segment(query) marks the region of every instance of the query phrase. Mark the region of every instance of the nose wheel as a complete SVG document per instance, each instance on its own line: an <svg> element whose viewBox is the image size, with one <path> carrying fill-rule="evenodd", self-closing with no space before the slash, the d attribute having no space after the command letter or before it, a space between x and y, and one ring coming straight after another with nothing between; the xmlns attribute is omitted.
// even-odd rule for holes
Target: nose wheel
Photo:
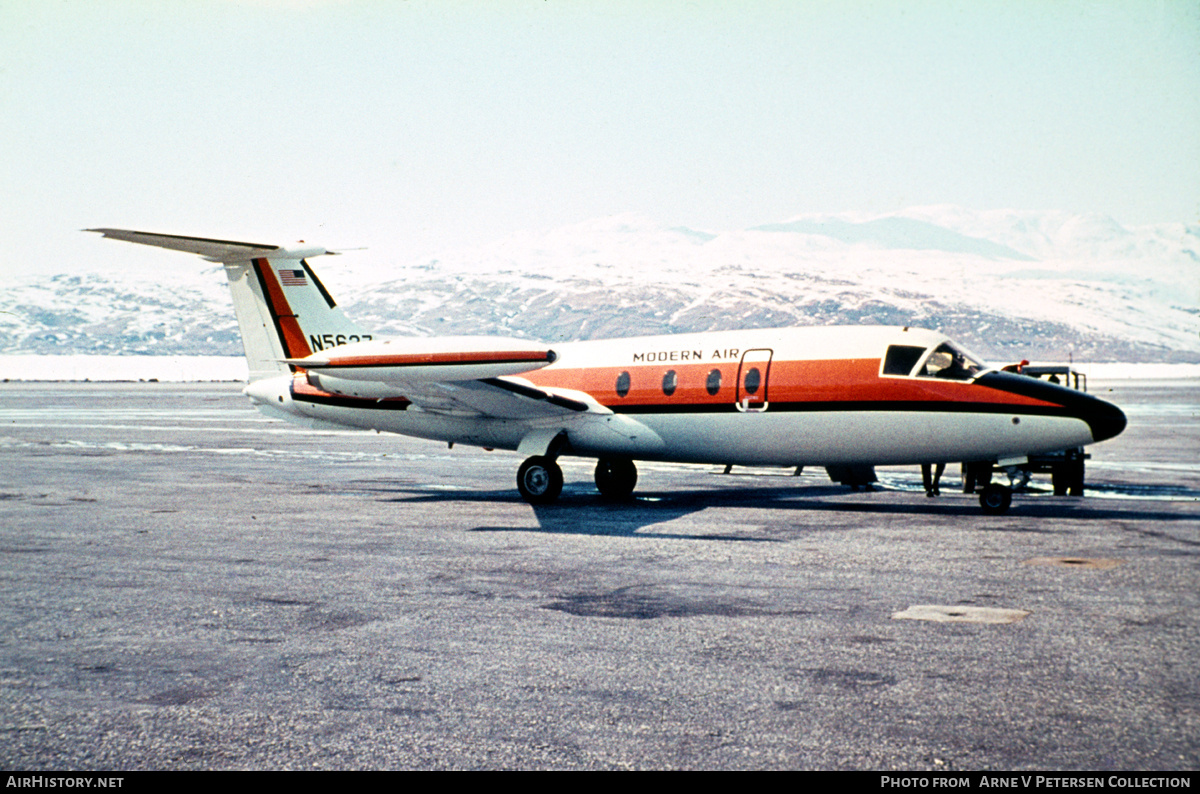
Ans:
<svg viewBox="0 0 1200 794"><path fill-rule="evenodd" d="M547 504L556 500L560 494L563 486L563 474L557 463L551 458L543 456L533 456L524 461L518 469L517 478L517 487L523 499L532 504Z"/></svg>
<svg viewBox="0 0 1200 794"><path fill-rule="evenodd" d="M1006 513L1011 505L1012 497L1012 491L1008 487L992 483L986 486L981 490L979 499L982 510L986 513L992 515L998 515Z"/></svg>

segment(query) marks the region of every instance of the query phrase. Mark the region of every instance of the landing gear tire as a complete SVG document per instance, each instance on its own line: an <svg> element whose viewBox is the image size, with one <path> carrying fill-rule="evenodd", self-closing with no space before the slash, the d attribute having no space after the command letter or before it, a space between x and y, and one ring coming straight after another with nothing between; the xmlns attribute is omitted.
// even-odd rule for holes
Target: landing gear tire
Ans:
<svg viewBox="0 0 1200 794"><path fill-rule="evenodd" d="M638 475L636 467L632 460L620 458L600 458L597 463L595 471L595 479L596 485L602 496L611 500L623 500L630 497L636 485Z"/></svg>
<svg viewBox="0 0 1200 794"><path fill-rule="evenodd" d="M1000 515L1006 513L1010 507L1012 499L1012 491L1007 487L995 483L986 485L980 492L980 505L984 513L991 515Z"/></svg>
<svg viewBox="0 0 1200 794"><path fill-rule="evenodd" d="M1070 496L1080 497L1084 496L1085 467L1085 461L1081 458L1072 462L1069 471L1068 483Z"/></svg>
<svg viewBox="0 0 1200 794"><path fill-rule="evenodd" d="M1085 467L1084 460L1080 460L1073 466L1069 495L1079 497L1084 496Z"/></svg>
<svg viewBox="0 0 1200 794"><path fill-rule="evenodd" d="M518 469L517 478L517 487L523 499L532 504L546 504L554 502L561 492L563 485L563 475L559 466L551 457L535 456L524 461Z"/></svg>
<svg viewBox="0 0 1200 794"><path fill-rule="evenodd" d="M1054 496L1065 496L1069 489L1068 479L1069 475L1068 468L1068 464L1057 464L1052 468L1051 475Z"/></svg>
<svg viewBox="0 0 1200 794"><path fill-rule="evenodd" d="M1054 466L1052 470L1052 482L1055 495L1060 496L1068 494L1072 496L1082 496L1084 491L1085 469L1085 461L1081 458L1063 462Z"/></svg>

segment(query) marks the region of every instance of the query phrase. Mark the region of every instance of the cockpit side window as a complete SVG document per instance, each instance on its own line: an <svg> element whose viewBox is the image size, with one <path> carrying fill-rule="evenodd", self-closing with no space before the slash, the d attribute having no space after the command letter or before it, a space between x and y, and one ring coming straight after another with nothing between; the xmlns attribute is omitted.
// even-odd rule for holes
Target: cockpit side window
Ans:
<svg viewBox="0 0 1200 794"><path fill-rule="evenodd" d="M918 346L893 345L888 348L883 367L882 375L890 375L905 376L909 375L925 353L927 348Z"/></svg>
<svg viewBox="0 0 1200 794"><path fill-rule="evenodd" d="M984 370L984 365L950 343L942 343L928 357L917 376L963 381L972 379Z"/></svg>

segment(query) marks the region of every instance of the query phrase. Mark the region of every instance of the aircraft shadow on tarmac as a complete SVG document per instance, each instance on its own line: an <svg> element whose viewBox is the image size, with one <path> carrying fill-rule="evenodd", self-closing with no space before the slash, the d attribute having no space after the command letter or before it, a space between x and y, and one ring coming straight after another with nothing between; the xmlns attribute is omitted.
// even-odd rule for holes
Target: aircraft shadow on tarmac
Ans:
<svg viewBox="0 0 1200 794"><path fill-rule="evenodd" d="M803 521L802 531L848 531L846 525L825 527L803 519L803 514L835 513L880 516L927 516L932 520L950 517L974 521L981 531L1052 533L1065 530L1063 524L1030 524L1027 519L1070 521L1110 520L1175 522L1196 520L1185 512L1116 506L1107 500L1017 495L1010 513L1000 517L983 515L974 495L927 500L922 493L909 493L897 501L894 491L852 493L843 486L763 487L646 491L624 501L612 501L587 488L565 488L559 500L552 505L529 505L539 525L475 526L473 532L541 531L545 533L742 542L785 542L794 533L773 537L753 532L714 532L692 533L642 531L709 508L726 509L749 508L797 513L796 518ZM382 489L388 496L377 495L382 501L412 503L513 503L522 501L511 490L485 491L426 490L405 485Z"/></svg>

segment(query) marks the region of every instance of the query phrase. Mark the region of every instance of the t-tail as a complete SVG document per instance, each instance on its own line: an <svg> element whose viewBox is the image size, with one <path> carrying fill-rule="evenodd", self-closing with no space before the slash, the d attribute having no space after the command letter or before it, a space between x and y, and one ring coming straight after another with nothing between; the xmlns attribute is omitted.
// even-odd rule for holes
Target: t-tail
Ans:
<svg viewBox="0 0 1200 794"><path fill-rule="evenodd" d="M337 253L320 247L289 247L105 228L86 230L101 233L104 237L197 254L209 261L223 263L228 278L249 369L249 383L286 373L295 368L284 360L304 358L314 352L354 342L369 340L373 337L347 318L306 261L307 257Z"/></svg>

